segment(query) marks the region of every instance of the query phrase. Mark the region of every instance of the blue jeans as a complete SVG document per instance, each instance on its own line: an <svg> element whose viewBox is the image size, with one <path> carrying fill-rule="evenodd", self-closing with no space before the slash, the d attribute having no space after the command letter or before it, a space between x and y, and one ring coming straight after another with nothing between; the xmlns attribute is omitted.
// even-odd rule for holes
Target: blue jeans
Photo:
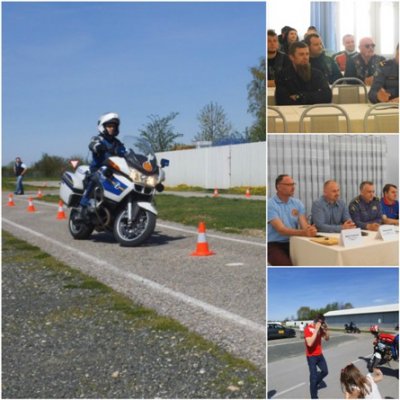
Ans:
<svg viewBox="0 0 400 400"><path fill-rule="evenodd" d="M322 354L318 356L308 356L307 359L308 364L310 373L310 393L312 399L318 399L318 386L322 381L328 374L328 368L324 357ZM321 370L317 372L317 366Z"/></svg>
<svg viewBox="0 0 400 400"><path fill-rule="evenodd" d="M16 186L15 194L22 194L24 193L23 184L23 176L21 175L17 177Z"/></svg>

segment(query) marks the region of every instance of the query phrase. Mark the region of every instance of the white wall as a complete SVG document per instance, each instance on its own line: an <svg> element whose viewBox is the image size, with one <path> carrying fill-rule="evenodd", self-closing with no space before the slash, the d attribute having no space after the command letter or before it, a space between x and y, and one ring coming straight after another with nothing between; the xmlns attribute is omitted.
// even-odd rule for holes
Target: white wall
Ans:
<svg viewBox="0 0 400 400"><path fill-rule="evenodd" d="M176 186L180 184L184 184L192 186L198 186L211 189L215 188L224 189L237 186L266 186L266 142L252 143L184 150L157 153L158 160L165 158L170 160L170 165L165 171L167 176L165 183L168 186Z"/></svg>

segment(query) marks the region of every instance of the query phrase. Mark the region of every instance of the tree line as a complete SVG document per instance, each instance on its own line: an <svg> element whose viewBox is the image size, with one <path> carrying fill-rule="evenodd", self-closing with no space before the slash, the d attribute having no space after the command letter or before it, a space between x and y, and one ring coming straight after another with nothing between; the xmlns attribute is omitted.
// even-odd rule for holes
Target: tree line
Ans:
<svg viewBox="0 0 400 400"><path fill-rule="evenodd" d="M308 306L301 306L297 311L297 316L297 320L313 320L319 314L324 314L330 311L355 308L350 302L342 303L344 302L332 302L334 303L329 303L324 307L314 309ZM296 319L293 315L291 318L285 318L285 320L292 320Z"/></svg>

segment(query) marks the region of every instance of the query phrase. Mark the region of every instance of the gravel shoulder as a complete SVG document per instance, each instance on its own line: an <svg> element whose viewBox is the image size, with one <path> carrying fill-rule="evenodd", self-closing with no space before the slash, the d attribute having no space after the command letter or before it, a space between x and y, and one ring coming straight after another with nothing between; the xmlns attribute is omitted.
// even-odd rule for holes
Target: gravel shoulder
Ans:
<svg viewBox="0 0 400 400"><path fill-rule="evenodd" d="M265 398L265 372L246 361L233 357L210 342L191 332L174 320L160 316L153 311L140 306L95 280L59 262L38 248L16 239L3 231L2 288L2 398Z"/></svg>

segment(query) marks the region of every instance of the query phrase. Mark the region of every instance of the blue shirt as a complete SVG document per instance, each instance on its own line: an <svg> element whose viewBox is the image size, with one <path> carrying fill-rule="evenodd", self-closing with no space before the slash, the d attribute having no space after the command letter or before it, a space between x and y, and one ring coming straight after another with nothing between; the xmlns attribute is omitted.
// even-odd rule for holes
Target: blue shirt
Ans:
<svg viewBox="0 0 400 400"><path fill-rule="evenodd" d="M393 203L395 204L389 205L385 204L384 200L382 197L380 205L381 203L382 214L389 218L394 219L399 219L399 203L397 200Z"/></svg>
<svg viewBox="0 0 400 400"><path fill-rule="evenodd" d="M349 211L352 219L356 226L362 229L367 229L367 224L375 223L382 224L382 215L380 203L379 199L375 196L371 202L367 203L364 200L361 196L358 196L350 202L349 207Z"/></svg>
<svg viewBox="0 0 400 400"><path fill-rule="evenodd" d="M334 232L338 233L342 230L341 226L346 220L350 220L351 218L344 201L340 199L334 203L329 203L323 195L318 200L314 201L312 207L312 221L316 226L318 231L323 232Z"/></svg>
<svg viewBox="0 0 400 400"><path fill-rule="evenodd" d="M295 198L291 197L289 199L286 203L279 199L280 198L276 195L268 200L268 242L289 242L289 237L280 234L271 226L271 221L275 219L280 219L285 226L285 227L293 229L299 229L299 217L305 214L305 210L304 206L300 200Z"/></svg>

